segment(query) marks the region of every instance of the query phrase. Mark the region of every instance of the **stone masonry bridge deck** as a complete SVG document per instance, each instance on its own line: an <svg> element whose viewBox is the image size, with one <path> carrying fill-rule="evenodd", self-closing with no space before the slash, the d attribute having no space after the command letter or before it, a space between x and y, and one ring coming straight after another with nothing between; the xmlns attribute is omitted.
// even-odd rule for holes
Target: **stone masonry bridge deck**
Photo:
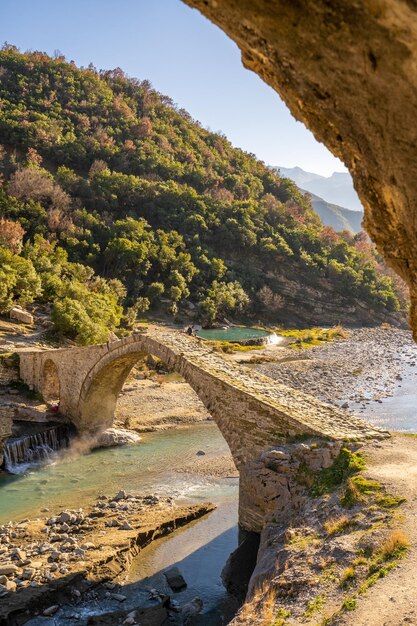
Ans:
<svg viewBox="0 0 417 626"><path fill-rule="evenodd" d="M222 355L214 351L203 341L166 328L153 327L148 331L100 345L49 350L26 351L20 352L20 376L29 387L41 393L46 400L60 398L62 414L69 418L81 433L90 434L105 429L112 424L118 396L131 369L137 361L149 353L159 358L171 369L182 375L196 393L215 421L227 442L240 475L240 521L245 528L258 531L262 521L258 511L252 511L245 494L251 481L246 479L247 467L266 449L297 435L307 435L330 438L335 440L379 438L387 435L360 419L297 390L292 389L254 371L227 361Z"/></svg>

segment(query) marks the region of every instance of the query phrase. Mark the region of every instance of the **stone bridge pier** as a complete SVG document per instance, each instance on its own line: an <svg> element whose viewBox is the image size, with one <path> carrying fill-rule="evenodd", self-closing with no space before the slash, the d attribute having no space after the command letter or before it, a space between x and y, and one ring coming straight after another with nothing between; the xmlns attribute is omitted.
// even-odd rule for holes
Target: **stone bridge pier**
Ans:
<svg viewBox="0 0 417 626"><path fill-rule="evenodd" d="M310 396L282 385L269 378L230 363L200 340L175 331L157 328L145 333L137 333L125 338L101 345L50 350L27 351L20 354L20 375L22 380L48 400L59 398L62 413L71 420L81 434L93 434L112 425L118 396L133 365L145 355L151 354L162 360L170 369L182 375L199 397L218 426L228 445L244 486L245 468L265 450L288 438L298 435L324 436L332 439L361 438L380 436L379 432L363 422L336 408L322 403ZM247 498L240 497L245 509L240 509L240 523L249 530L259 530L259 517L249 514Z"/></svg>

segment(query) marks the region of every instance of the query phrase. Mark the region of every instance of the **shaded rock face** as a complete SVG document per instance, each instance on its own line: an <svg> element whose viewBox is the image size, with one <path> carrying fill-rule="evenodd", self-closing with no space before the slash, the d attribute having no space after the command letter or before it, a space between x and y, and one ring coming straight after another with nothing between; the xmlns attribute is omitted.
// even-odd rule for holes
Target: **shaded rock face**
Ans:
<svg viewBox="0 0 417 626"><path fill-rule="evenodd" d="M235 596L239 601L243 602L246 596L250 580L256 565L260 541L260 533L241 531L244 536L238 547L229 557L221 573L222 580L228 592Z"/></svg>
<svg viewBox="0 0 417 626"><path fill-rule="evenodd" d="M315 440L311 439L303 443L287 444L266 449L261 455L247 463L240 473L239 522L242 527L260 533L268 522L272 521L285 527L291 518L298 516L303 509L308 498L308 493L303 475L305 471L310 478L322 470L332 466L342 447L342 443L338 441Z"/></svg>
<svg viewBox="0 0 417 626"><path fill-rule="evenodd" d="M417 233L415 225L417 210L416 114L417 110L417 4L398 0L320 0L301 2L284 0L184 0L188 5L195 7L223 29L240 47L244 66L254 71L280 94L296 118L304 123L334 154L342 159L351 172L356 189L365 208L364 226L387 261L409 284L411 297L411 323L417 340Z"/></svg>

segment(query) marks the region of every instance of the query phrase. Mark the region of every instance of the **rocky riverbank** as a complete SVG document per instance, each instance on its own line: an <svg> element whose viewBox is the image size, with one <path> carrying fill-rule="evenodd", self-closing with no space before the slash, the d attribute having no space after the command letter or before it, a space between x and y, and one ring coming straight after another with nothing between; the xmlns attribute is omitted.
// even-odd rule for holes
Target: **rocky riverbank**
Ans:
<svg viewBox="0 0 417 626"><path fill-rule="evenodd" d="M88 601L101 597L122 603L124 599L117 585L118 578L126 573L132 559L144 547L153 541L202 516L214 509L212 504L179 507L174 504L171 498L127 494L121 490L116 496L109 498L103 495L87 510L65 510L54 516L6 524L0 527L0 626L9 626L26 623L37 615L49 617L57 613L66 604L74 620L80 620L76 607L85 595ZM159 597L154 605L164 609L166 617L167 597L163 604Z"/></svg>
<svg viewBox="0 0 417 626"><path fill-rule="evenodd" d="M269 509L265 515L256 566L251 578L246 602L231 624L235 626L263 626L273 624L296 626L301 624L339 626L343 624L354 626L415 624L414 618L416 605L414 601L416 545L414 534L416 507L415 465L417 442L414 437L397 435L382 442L368 442L362 446L350 443L335 456L341 444L315 440L278 446L264 453L251 468L252 498ZM395 614L397 597L402 598L397 620ZM362 607L360 620L355 619L355 608ZM370 594L378 595L377 603L367 601ZM384 613L391 615L388 621L377 617ZM386 582L384 590L377 591Z"/></svg>
<svg viewBox="0 0 417 626"><path fill-rule="evenodd" d="M331 343L298 352L294 351L291 355L286 354L284 359L277 362L265 363L255 366L258 371L280 382L313 395L326 402L359 412L364 411L367 405L373 402L380 402L391 395L400 387L405 371L414 368L417 375L417 348L409 331L382 327L373 329L363 328L349 331L349 338L337 340Z"/></svg>

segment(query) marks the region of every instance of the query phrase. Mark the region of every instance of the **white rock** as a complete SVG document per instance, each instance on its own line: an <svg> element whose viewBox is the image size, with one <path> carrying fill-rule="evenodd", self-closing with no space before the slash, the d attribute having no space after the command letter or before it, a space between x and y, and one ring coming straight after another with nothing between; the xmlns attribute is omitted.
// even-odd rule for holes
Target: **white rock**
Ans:
<svg viewBox="0 0 417 626"><path fill-rule="evenodd" d="M289 460L290 456L289 454L281 450L275 449L274 450L270 450L266 452L262 455L262 458L267 458L273 460L279 461L284 460Z"/></svg>
<svg viewBox="0 0 417 626"><path fill-rule="evenodd" d="M124 445L128 445L137 444L141 441L141 437L134 432L127 430L123 429L109 428L101 433L95 443L95 448L104 448L117 446Z"/></svg>
<svg viewBox="0 0 417 626"><path fill-rule="evenodd" d="M32 324L34 323L34 319L32 314L18 306L14 306L10 311L9 314L10 318L26 324Z"/></svg>

